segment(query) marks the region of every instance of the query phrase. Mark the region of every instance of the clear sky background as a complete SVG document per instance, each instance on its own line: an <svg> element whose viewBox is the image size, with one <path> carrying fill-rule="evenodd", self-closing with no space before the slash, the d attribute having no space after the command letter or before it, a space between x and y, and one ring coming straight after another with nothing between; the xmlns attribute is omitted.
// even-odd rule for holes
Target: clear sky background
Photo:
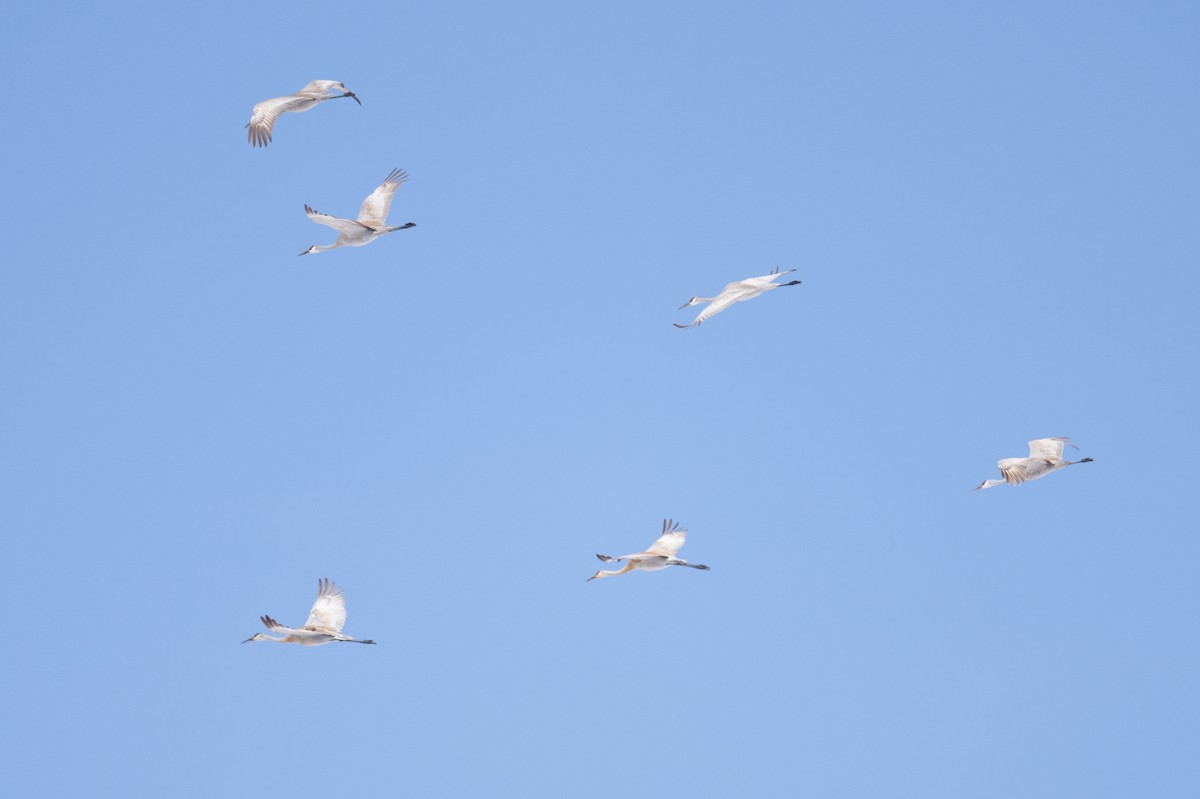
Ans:
<svg viewBox="0 0 1200 799"><path fill-rule="evenodd" d="M271 3L115 4L23 3L6 10L0 50L7 85L3 155L3 556L7 588L0 782L11 796L613 796L1193 797L1200 794L1195 484L1200 238L1200 7L1193 3ZM378 647L242 645L264 614L303 624L321 576L336 580L348 594L348 632ZM303 204L349 218L393 166L412 174L396 194L390 221L419 225L366 246L297 258L335 233L306 219ZM1070 435L1095 462L1019 488L970 491L1036 437ZM360 96L280 119L270 148L250 148L243 127L255 102L295 91L312 79L341 80ZM584 582L609 555L644 549L669 515L691 529L682 557L712 566ZM692 331L679 304L780 265L804 283L739 305Z"/></svg>

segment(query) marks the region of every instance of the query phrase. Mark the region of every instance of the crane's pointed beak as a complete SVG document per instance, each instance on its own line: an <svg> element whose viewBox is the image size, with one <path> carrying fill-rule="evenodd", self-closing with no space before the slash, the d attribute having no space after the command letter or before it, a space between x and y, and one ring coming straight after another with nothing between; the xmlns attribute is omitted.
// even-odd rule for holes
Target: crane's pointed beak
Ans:
<svg viewBox="0 0 1200 799"><path fill-rule="evenodd" d="M301 256L308 254L310 254L311 250L306 250L298 254Z"/></svg>
<svg viewBox="0 0 1200 799"><path fill-rule="evenodd" d="M241 642L243 644L254 640L254 636L251 636L251 637Z"/></svg>
<svg viewBox="0 0 1200 799"><path fill-rule="evenodd" d="M347 91L342 97L351 97L361 106L362 104L357 95L352 92Z"/></svg>

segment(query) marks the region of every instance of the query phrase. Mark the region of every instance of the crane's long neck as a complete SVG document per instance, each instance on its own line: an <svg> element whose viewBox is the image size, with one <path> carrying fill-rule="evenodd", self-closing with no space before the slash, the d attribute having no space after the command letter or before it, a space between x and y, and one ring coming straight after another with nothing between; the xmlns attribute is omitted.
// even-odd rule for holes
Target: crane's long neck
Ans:
<svg viewBox="0 0 1200 799"><path fill-rule="evenodd" d="M602 570L597 572L591 579L596 579L623 574L635 569L635 561L628 561L621 569L609 571Z"/></svg>

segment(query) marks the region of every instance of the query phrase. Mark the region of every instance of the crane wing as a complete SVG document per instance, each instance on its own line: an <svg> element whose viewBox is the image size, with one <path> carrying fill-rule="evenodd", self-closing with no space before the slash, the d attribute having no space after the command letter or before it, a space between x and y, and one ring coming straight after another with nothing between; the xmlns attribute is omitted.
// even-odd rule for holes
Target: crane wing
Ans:
<svg viewBox="0 0 1200 799"><path fill-rule="evenodd" d="M764 276L749 278L743 282L756 288L760 288L765 284L773 284L775 280L797 270L794 268L780 271L777 267L771 274Z"/></svg>
<svg viewBox="0 0 1200 799"><path fill-rule="evenodd" d="M1067 437L1055 437L1034 440L1029 442L1030 454L1031 459L1038 458L1053 461L1061 460L1065 444L1077 448Z"/></svg>
<svg viewBox="0 0 1200 799"><path fill-rule="evenodd" d="M352 232L355 229L361 229L365 226L356 221L334 217L330 215L319 212L306 205L304 207L310 220L337 230L339 234Z"/></svg>
<svg viewBox="0 0 1200 799"><path fill-rule="evenodd" d="M752 289L742 288L732 291L730 287L738 287L743 285L739 282L726 287L725 291L708 304L702 312L688 325L675 325L676 327L687 328L698 326L708 319L724 310L734 303L742 299L749 298L745 295L749 295Z"/></svg>
<svg viewBox="0 0 1200 799"><path fill-rule="evenodd" d="M407 173L395 168L376 189L363 201L357 222L372 228L377 228L385 226L391 203L397 187L408 179Z"/></svg>
<svg viewBox="0 0 1200 799"><path fill-rule="evenodd" d="M295 629L283 625L269 616L264 615L259 618L267 629L274 632L293 633L301 632Z"/></svg>
<svg viewBox="0 0 1200 799"><path fill-rule="evenodd" d="M344 88L340 82L327 80L314 80L305 85L297 94L312 93L310 94L322 95L335 88L344 91Z"/></svg>
<svg viewBox="0 0 1200 799"><path fill-rule="evenodd" d="M304 629L315 631L340 633L345 622L346 616L344 595L340 587L327 579L323 579L318 582L319 588L318 596L312 608Z"/></svg>
<svg viewBox="0 0 1200 799"><path fill-rule="evenodd" d="M285 113L298 110L306 110L313 102L311 98L291 95L260 101L253 107L251 120L248 125L249 130L248 139L253 146L266 146L272 139L273 126L279 117Z"/></svg>
<svg viewBox="0 0 1200 799"><path fill-rule="evenodd" d="M999 460L997 463L999 470L1003 477L1004 481L1012 485L1018 485L1026 481L1025 466L1026 459L1009 458Z"/></svg>
<svg viewBox="0 0 1200 799"><path fill-rule="evenodd" d="M688 531L672 520L664 520L662 534L645 552L645 554L661 555L669 558L673 558L685 542Z"/></svg>

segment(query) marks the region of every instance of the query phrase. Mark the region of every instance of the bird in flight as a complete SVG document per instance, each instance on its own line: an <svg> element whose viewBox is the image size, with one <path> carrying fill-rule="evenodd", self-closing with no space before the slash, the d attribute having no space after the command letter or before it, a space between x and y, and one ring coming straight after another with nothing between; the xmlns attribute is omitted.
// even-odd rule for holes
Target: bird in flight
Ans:
<svg viewBox="0 0 1200 799"><path fill-rule="evenodd" d="M296 93L259 102L253 108L251 121L245 126L249 129L248 139L252 146L266 146L271 142L273 127L276 121L282 114L292 112L305 112L323 101L351 96L361 107L361 102L355 94L347 90L341 82L324 80L317 80L309 83Z"/></svg>
<svg viewBox="0 0 1200 799"><path fill-rule="evenodd" d="M769 275L728 283L717 297L693 297L678 310L702 303L710 303L691 323L684 325L673 323L676 328L685 329L697 326L734 303L751 299L765 292L784 286L798 285L802 281L796 280L780 284L773 282L778 278L795 271L795 268L782 271L777 268Z"/></svg>
<svg viewBox="0 0 1200 799"><path fill-rule="evenodd" d="M265 615L260 618L265 627L273 632L283 633L285 637L277 638L260 632L242 642L269 641L300 644L304 646L316 646L334 642L351 642L365 644L375 644L374 640L360 640L341 633L346 617L344 594L341 588L327 579L318 580L318 596L311 609L308 619L302 628L290 628Z"/></svg>
<svg viewBox="0 0 1200 799"><path fill-rule="evenodd" d="M400 226L387 226L386 220L394 194L398 186L409 178L403 170L394 169L376 189L363 201L357 220L344 219L321 213L305 205L305 212L312 221L336 229L340 235L332 245L313 245L298 255L322 252L345 246L363 246L388 233L416 226L412 221Z"/></svg>
<svg viewBox="0 0 1200 799"><path fill-rule="evenodd" d="M1063 460L1064 444L1079 449L1066 437L1054 437L1034 440L1029 442L1030 453L1028 458L1007 458L998 460L997 464L1003 479L986 480L973 490L985 489L1005 483L1016 485L1041 478L1052 472L1076 463L1093 462L1092 458L1088 457L1076 462Z"/></svg>
<svg viewBox="0 0 1200 799"><path fill-rule="evenodd" d="M597 554L598 559L606 563L626 561L625 565L619 570L611 571L599 570L589 580L623 574L634 570L657 571L672 566L684 566L701 570L709 570L708 566L690 563L675 556L685 542L688 530L682 528L670 519L664 520L662 534L646 551L613 558L607 555Z"/></svg>

